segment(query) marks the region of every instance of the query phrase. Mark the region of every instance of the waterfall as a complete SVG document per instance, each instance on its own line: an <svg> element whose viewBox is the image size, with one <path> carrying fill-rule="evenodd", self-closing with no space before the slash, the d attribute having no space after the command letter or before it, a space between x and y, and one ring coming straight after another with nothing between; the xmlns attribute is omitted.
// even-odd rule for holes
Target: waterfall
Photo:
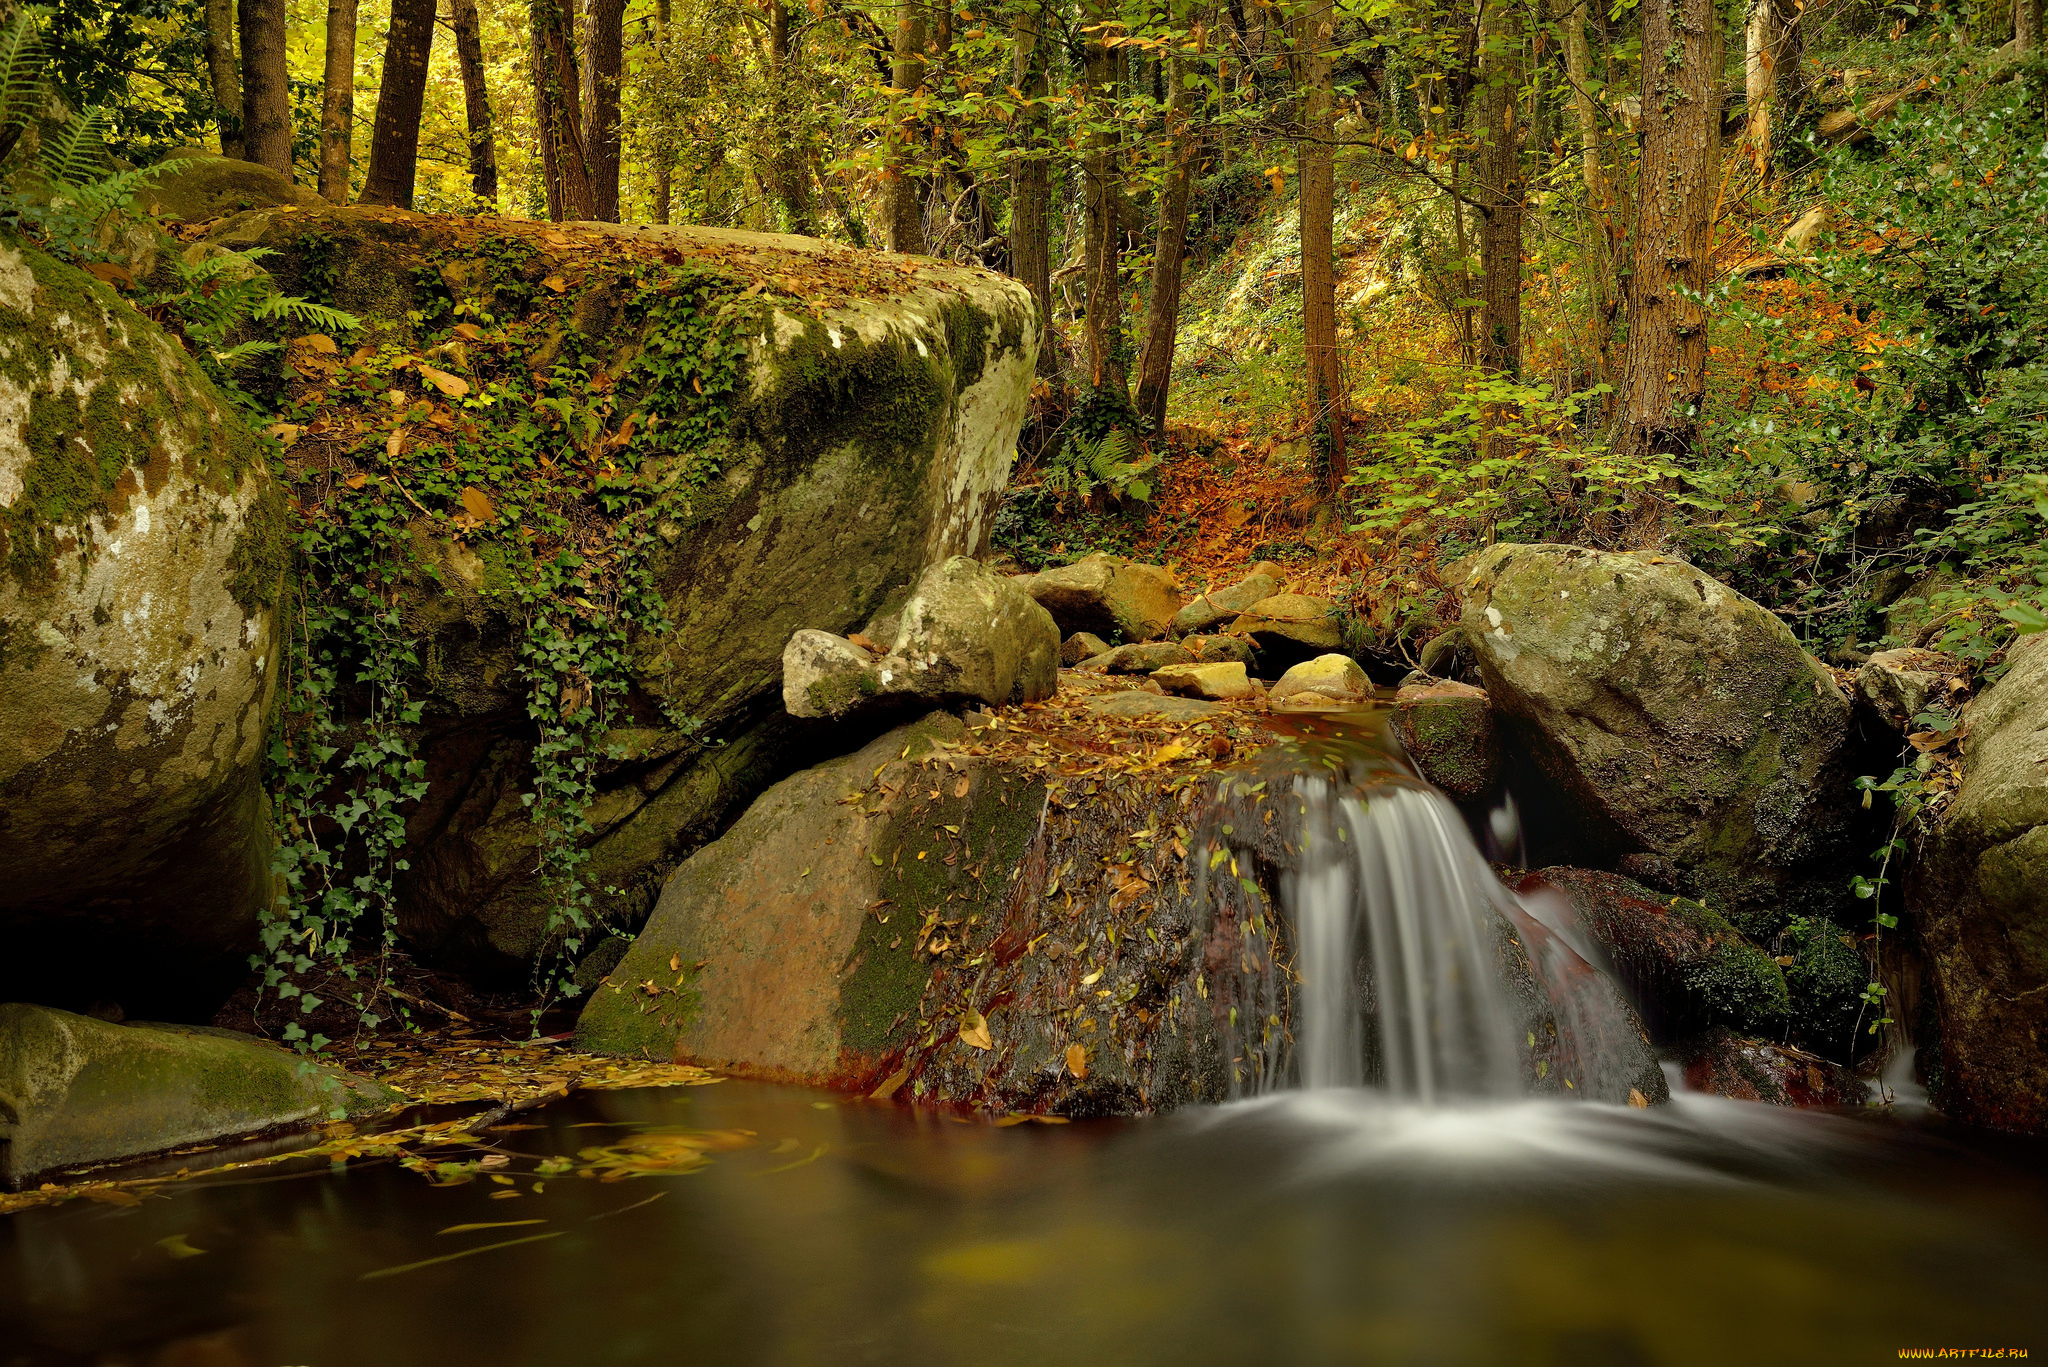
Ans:
<svg viewBox="0 0 2048 1367"><path fill-rule="evenodd" d="M1238 1093L1371 1087L1393 1098L1423 1104L1515 1099L1534 1091L1641 1104L1666 1093L1639 1022L1597 950L1562 908L1503 886L1452 801L1409 774L1354 728L1301 736L1266 753L1259 778L1227 783L1209 837L1211 879L1212 955L1238 963L1217 1008L1228 1012Z"/></svg>

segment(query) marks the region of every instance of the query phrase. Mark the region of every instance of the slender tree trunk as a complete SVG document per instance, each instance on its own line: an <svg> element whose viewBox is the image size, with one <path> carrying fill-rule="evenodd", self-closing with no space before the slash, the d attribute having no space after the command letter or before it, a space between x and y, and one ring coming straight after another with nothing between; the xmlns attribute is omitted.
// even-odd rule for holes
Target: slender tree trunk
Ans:
<svg viewBox="0 0 2048 1367"><path fill-rule="evenodd" d="M535 119L540 141L548 212L554 222L594 218L594 194L584 142L577 59L568 0L531 0L532 72L535 91Z"/></svg>
<svg viewBox="0 0 2048 1367"><path fill-rule="evenodd" d="M2014 0L2013 7L2014 35L2014 48L2017 53L2031 52L2040 44L2043 30L2043 0Z"/></svg>
<svg viewBox="0 0 2048 1367"><path fill-rule="evenodd" d="M1136 400L1137 411L1156 430L1164 430L1175 347L1190 198L1199 154L1199 140L1190 107L1194 101L1184 81L1187 71L1186 59L1177 53L1168 64L1166 131L1171 143L1168 180L1160 196L1151 293L1147 313Z"/></svg>
<svg viewBox="0 0 2048 1367"><path fill-rule="evenodd" d="M1112 181L1119 138L1111 118L1116 96L1116 53L1104 44L1100 27L1087 35L1084 58L1085 110L1096 126L1089 132L1083 164L1086 268L1086 342L1091 388L1110 390L1117 401L1128 403L1128 383L1122 333L1121 263L1122 245L1118 208L1120 196ZM1118 12L1110 0L1085 0L1083 11L1089 25L1104 25L1116 18Z"/></svg>
<svg viewBox="0 0 2048 1367"><path fill-rule="evenodd" d="M1294 17L1295 63L1301 106L1301 130L1297 146L1305 356L1312 421L1326 455L1326 477L1334 490L1348 473L1344 433L1347 406L1336 334L1334 259L1334 170L1331 42L1334 30L1333 0L1304 0Z"/></svg>
<svg viewBox="0 0 2048 1367"><path fill-rule="evenodd" d="M1779 149L1804 100L1803 49L1798 0L1751 0L1746 26L1746 76L1747 134L1752 160L1759 174L1767 176L1773 153Z"/></svg>
<svg viewBox="0 0 2048 1367"><path fill-rule="evenodd" d="M1579 145L1587 217L1586 268L1592 307L1592 340L1599 382L1612 384L1615 378L1612 349L1617 296L1614 272L1617 226L1605 163L1599 112L1590 89L1590 56L1586 35L1586 0L1572 0L1563 21L1567 69L1572 87L1573 112Z"/></svg>
<svg viewBox="0 0 2048 1367"><path fill-rule="evenodd" d="M782 0L769 0L769 36L767 60L775 142L769 164L776 194L782 204L789 232L808 236L817 234L818 226L804 141L797 131L802 123L798 108L798 94L788 68L790 57L789 10Z"/></svg>
<svg viewBox="0 0 2048 1367"><path fill-rule="evenodd" d="M372 144L360 203L411 208L415 189L418 145L428 64L435 27L435 0L394 0L372 132Z"/></svg>
<svg viewBox="0 0 2048 1367"><path fill-rule="evenodd" d="M473 195L495 205L498 195L498 169L495 151L495 132L483 58L477 0L451 0L451 19L464 89L468 153Z"/></svg>
<svg viewBox="0 0 2048 1367"><path fill-rule="evenodd" d="M357 0L328 0L323 86L319 182L319 195L336 204L345 203L349 195L354 116L354 78Z"/></svg>
<svg viewBox="0 0 2048 1367"><path fill-rule="evenodd" d="M923 84L925 65L925 20L922 0L900 0L893 41L891 81L905 112L895 132L885 176L886 245L889 251L916 254L926 253L920 186L912 171L918 156L921 129L913 101Z"/></svg>
<svg viewBox="0 0 2048 1367"><path fill-rule="evenodd" d="M1030 292L1038 308L1041 332L1038 372L1049 377L1058 373L1058 357L1052 327L1050 272L1051 187L1045 114L1042 106L1031 104L1014 125L1027 153L1013 163L1011 266L1013 274ZM1043 101L1048 89L1046 54L1041 39L1043 15L1034 4L1021 11L1015 20L1012 81L1028 101Z"/></svg>
<svg viewBox="0 0 2048 1367"><path fill-rule="evenodd" d="M238 11L240 46L242 57L243 153L246 159L292 177L292 130L286 66L286 0L239 0Z"/></svg>
<svg viewBox="0 0 2048 1367"><path fill-rule="evenodd" d="M671 221L673 193L673 157L664 135L658 134L650 143L650 152L655 163L653 217L657 224L667 225ZM667 38L671 15L671 0L657 0L656 21L656 44L665 64L667 56Z"/></svg>
<svg viewBox="0 0 2048 1367"><path fill-rule="evenodd" d="M203 46L211 84L221 152L224 156L241 159L244 154L242 131L242 94L235 43L236 11L234 0L205 0Z"/></svg>
<svg viewBox="0 0 2048 1367"><path fill-rule="evenodd" d="M1641 9L1644 62L1636 221L1628 293L1629 332L1624 359L1617 448L1634 456L1683 454L1696 448L1706 388L1707 318L1703 299L1710 267L1712 220L1718 184L1720 105L1718 17L1714 0L1648 0Z"/></svg>
<svg viewBox="0 0 2048 1367"><path fill-rule="evenodd" d="M586 116L585 137L592 198L592 217L604 221L619 221L621 155L620 132L620 89L623 72L623 25L626 0L588 0L585 23L585 61L583 103Z"/></svg>
<svg viewBox="0 0 2048 1367"><path fill-rule="evenodd" d="M1481 89L1478 105L1483 139L1478 157L1476 195L1480 212L1482 313L1478 352L1479 365L1486 371L1519 379L1521 372L1521 258L1526 191L1520 131L1515 126L1524 68L1524 39L1517 0L1493 0L1484 14Z"/></svg>

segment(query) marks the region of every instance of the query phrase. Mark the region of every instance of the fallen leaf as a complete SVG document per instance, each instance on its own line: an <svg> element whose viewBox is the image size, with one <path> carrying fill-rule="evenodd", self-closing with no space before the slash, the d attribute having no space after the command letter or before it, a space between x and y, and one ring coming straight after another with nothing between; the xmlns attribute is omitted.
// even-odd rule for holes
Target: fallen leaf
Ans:
<svg viewBox="0 0 2048 1367"><path fill-rule="evenodd" d="M986 1051L993 1048L992 1036L986 1019L977 1011L970 1008L960 1016L959 1029L959 1038L975 1049Z"/></svg>
<svg viewBox="0 0 2048 1367"><path fill-rule="evenodd" d="M447 1227L436 1232L440 1235L447 1235L493 1229L527 1226L547 1222L542 1216L528 1219L504 1221L463 1223Z"/></svg>
<svg viewBox="0 0 2048 1367"><path fill-rule="evenodd" d="M275 423L266 428L266 432L288 449L297 442L304 429L297 425L286 423Z"/></svg>
<svg viewBox="0 0 2048 1367"><path fill-rule="evenodd" d="M403 453L405 440L405 431L404 427L397 427L388 435L385 447L385 451L388 458L395 459Z"/></svg>
<svg viewBox="0 0 2048 1367"><path fill-rule="evenodd" d="M364 487L369 480L369 476L364 473L358 473L347 477L342 481L347 488L354 490L358 490Z"/></svg>
<svg viewBox="0 0 2048 1367"><path fill-rule="evenodd" d="M467 381L441 370L423 364L417 367L418 373L444 395L453 398L462 397L469 393L470 387Z"/></svg>
<svg viewBox="0 0 2048 1367"><path fill-rule="evenodd" d="M1650 1103L1640 1090L1631 1087L1628 1098L1628 1103L1631 1107L1647 1109Z"/></svg>
<svg viewBox="0 0 2048 1367"><path fill-rule="evenodd" d="M497 515L495 507L488 495L473 486L465 486L460 495L460 501L464 510L475 523L482 524L492 521Z"/></svg>
<svg viewBox="0 0 2048 1367"><path fill-rule="evenodd" d="M908 1080L910 1069L906 1066L892 1074L877 1086L869 1095L871 1099L879 1100L888 1098Z"/></svg>
<svg viewBox="0 0 2048 1367"><path fill-rule="evenodd" d="M295 344L319 354L336 354L339 348L332 337L320 332L303 336L295 340Z"/></svg>
<svg viewBox="0 0 2048 1367"><path fill-rule="evenodd" d="M104 282L126 289L133 289L135 282L132 274L126 266L110 262L96 262L87 264L83 267L88 273Z"/></svg>
<svg viewBox="0 0 2048 1367"><path fill-rule="evenodd" d="M846 637L850 643L874 654L885 654L883 647L861 633L856 632Z"/></svg>
<svg viewBox="0 0 2048 1367"><path fill-rule="evenodd" d="M544 287L556 293L564 292L567 287L563 277L559 275L551 275L541 282Z"/></svg>
<svg viewBox="0 0 2048 1367"><path fill-rule="evenodd" d="M204 1255L207 1251L190 1244L183 1233L166 1236L156 1241L158 1247L162 1249L174 1259L183 1259Z"/></svg>
<svg viewBox="0 0 2048 1367"><path fill-rule="evenodd" d="M1086 1077L1088 1071L1087 1050L1080 1042L1069 1044L1065 1052L1065 1060L1067 1068L1071 1075L1078 1079Z"/></svg>
<svg viewBox="0 0 2048 1367"><path fill-rule="evenodd" d="M473 324L465 322L455 325L451 330L455 336L467 340L478 340L482 338L483 334L481 329Z"/></svg>
<svg viewBox="0 0 2048 1367"><path fill-rule="evenodd" d="M1097 982L1102 978L1104 970L1099 968L1081 978L1081 985L1086 986L1091 986Z"/></svg>

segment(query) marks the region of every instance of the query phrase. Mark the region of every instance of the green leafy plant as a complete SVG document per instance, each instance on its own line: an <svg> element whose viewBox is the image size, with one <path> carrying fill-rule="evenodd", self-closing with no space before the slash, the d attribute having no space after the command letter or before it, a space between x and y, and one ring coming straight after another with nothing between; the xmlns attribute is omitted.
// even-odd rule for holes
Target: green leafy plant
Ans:
<svg viewBox="0 0 2048 1367"><path fill-rule="evenodd" d="M182 331L209 376L238 394L233 372L251 360L283 350L283 343L259 336L230 340L244 325L276 321L295 324L306 329L345 336L360 330L361 320L349 313L296 296L285 296L257 262L276 254L273 250L259 247L241 251L221 251L195 263L173 259L176 287L145 297L145 308Z"/></svg>

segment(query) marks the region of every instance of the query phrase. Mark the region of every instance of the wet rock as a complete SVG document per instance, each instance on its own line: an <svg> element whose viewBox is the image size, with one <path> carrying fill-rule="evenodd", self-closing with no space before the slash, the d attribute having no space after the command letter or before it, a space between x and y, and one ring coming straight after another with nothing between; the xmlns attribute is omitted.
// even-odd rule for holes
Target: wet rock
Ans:
<svg viewBox="0 0 2048 1367"><path fill-rule="evenodd" d="M1598 552L1567 546L1497 545L1464 562L1461 623L1501 722L1530 753L1551 795L1525 794L1525 808L1572 817L1557 842L1587 863L1607 863L1632 850L1659 854L1684 871L1691 889L1753 935L1767 933L1797 911L1829 908L1842 901L1849 863L1862 857L1867 821L1851 782L1870 767L1854 747L1849 699L1775 616L1692 567L1668 556Z"/></svg>
<svg viewBox="0 0 2048 1367"><path fill-rule="evenodd" d="M1789 1107L1860 1107L1868 1101L1869 1088L1856 1074L1838 1064L1792 1048L1715 1029L1683 1042L1677 1053L1688 1089L1729 1098Z"/></svg>
<svg viewBox="0 0 2048 1367"><path fill-rule="evenodd" d="M1077 632L1067 637L1061 647L1060 662L1064 667L1075 667L1089 659L1108 653L1114 648L1101 638L1089 632ZM1027 582L1030 576L1023 576Z"/></svg>
<svg viewBox="0 0 2048 1367"><path fill-rule="evenodd" d="M1149 674L1161 668L1195 663L1192 654L1177 642L1156 642L1117 647L1104 654L1083 661L1079 668L1089 672L1115 674Z"/></svg>
<svg viewBox="0 0 2048 1367"><path fill-rule="evenodd" d="M138 207L151 216L201 223L249 211L280 206L325 207L325 202L311 189L295 185L288 177L269 167L220 155L195 146L172 151L164 161L177 160L187 163L178 170L159 177L137 192Z"/></svg>
<svg viewBox="0 0 2048 1367"><path fill-rule="evenodd" d="M1280 594L1255 603L1236 618L1229 628L1230 634L1247 637L1276 661L1294 662L1340 648L1343 640L1340 610L1330 601L1297 594Z"/></svg>
<svg viewBox="0 0 2048 1367"><path fill-rule="evenodd" d="M938 716L887 735L859 753L788 778L759 798L729 833L681 866L636 944L585 1008L577 1029L581 1047L625 1055L688 1059L750 1075L836 1086L885 1098L919 1098L1075 1115L1136 1113L1228 1094L1211 1001L1192 982L1204 961L1204 937L1187 912L1187 863L1159 834L1186 820L1198 794L1166 773L1128 775L1075 788L1022 759L960 752L960 723Z"/></svg>
<svg viewBox="0 0 2048 1367"><path fill-rule="evenodd" d="M926 572L897 616L898 628L888 652L878 658L854 642L814 630L795 633L784 653L784 706L791 716L812 719L834 719L886 709L921 711L976 702L996 704L1039 700L1056 692L1059 637L1050 617L1021 587L966 557L954 557Z"/></svg>
<svg viewBox="0 0 2048 1367"><path fill-rule="evenodd" d="M31 250L0 246L0 674L0 986L0 996L82 1007L97 999L119 1000L133 1013L205 1017L229 993L256 941L256 918L271 896L271 831L259 777L278 664L276 606L290 555L282 504L255 436L174 340L85 273Z"/></svg>
<svg viewBox="0 0 2048 1367"><path fill-rule="evenodd" d="M1461 629L1455 626L1426 642L1417 658L1421 671L1432 678L1476 684L1479 680L1474 662L1474 654Z"/></svg>
<svg viewBox="0 0 2048 1367"><path fill-rule="evenodd" d="M1167 692L1200 698L1226 701L1257 697L1258 686L1248 678L1244 665L1240 663L1223 663L1171 665L1154 671L1150 677L1162 686Z"/></svg>
<svg viewBox="0 0 2048 1367"><path fill-rule="evenodd" d="M1420 775L1455 799L1470 801L1491 789L1498 775L1499 757L1491 704L1482 688L1446 681L1404 686L1397 693L1391 721L1393 730Z"/></svg>
<svg viewBox="0 0 2048 1367"><path fill-rule="evenodd" d="M1235 584L1203 594L1180 609L1171 623L1174 634L1183 636L1227 625L1252 606L1279 593L1281 586L1280 578L1255 572Z"/></svg>
<svg viewBox="0 0 2048 1367"><path fill-rule="evenodd" d="M1696 901L1660 895L1617 874L1560 867L1544 869L1523 879L1517 890L1527 899L1551 889L1568 900L1572 921L1604 952L1659 1038L1667 1040L1709 1026L1729 1026L1745 1034L1781 1034L1792 1007L1785 974L1774 960L1725 919Z"/></svg>
<svg viewBox="0 0 2048 1367"><path fill-rule="evenodd" d="M1180 645L1192 654L1197 663L1223 663L1234 662L1250 666L1255 662L1255 652L1249 641L1225 635L1191 635L1182 638Z"/></svg>
<svg viewBox="0 0 2048 1367"><path fill-rule="evenodd" d="M380 1112L404 1100L399 1094L372 1082L312 1063L267 1041L206 1028L115 1024L45 1007L5 1003L0 1009L0 1185L18 1186L43 1173L267 1130Z"/></svg>
<svg viewBox="0 0 2048 1367"><path fill-rule="evenodd" d="M1051 614L1063 632L1086 631L1129 642L1153 641L1165 635L1182 603L1172 574L1161 568L1098 552L1070 565L1041 572L1032 579L1028 590Z"/></svg>
<svg viewBox="0 0 2048 1367"><path fill-rule="evenodd" d="M1952 671L1945 656L1933 651L1905 648L1877 652L1861 665L1856 676L1857 697L1870 707L1885 724L1901 732L1912 729L1912 720L1944 684Z"/></svg>
<svg viewBox="0 0 2048 1367"><path fill-rule="evenodd" d="M661 446L640 464L638 479L668 491L644 564L669 629L628 640L625 681L635 718L666 733L665 752L627 761L598 755L587 873L600 921L629 930L643 921L669 871L795 762L816 758L820 735L782 710L783 653L794 633L884 630L930 567L982 550L1009 473L1034 369L1040 328L1027 291L992 272L925 259L894 260L811 239L694 226L488 223L375 207L254 210L233 226L278 254L263 261L285 291L319 297L368 318L368 340L416 355L448 342L449 301L498 317L518 317L557 295L546 280L567 276L561 322L512 332L492 363L546 372L566 346L618 381L611 422L654 416L668 400L634 359L683 336L677 316L646 308L648 271L698 267L760 311L724 337L742 348L742 386L727 406L706 485L703 450ZM558 906L538 872L540 837L524 798L535 790L535 753L521 653L526 637L516 542L455 538L438 518L416 526L423 571L398 604L406 634L420 641L421 754L431 787L408 823L409 868L398 881L401 915L413 953L481 981L526 984ZM477 424L524 421L502 406L467 411ZM505 245L485 261L480 235Z"/></svg>
<svg viewBox="0 0 2048 1367"><path fill-rule="evenodd" d="M1331 653L1291 666L1273 686L1271 696L1274 707L1286 710L1320 710L1358 707L1372 697L1372 687L1362 668L1348 656Z"/></svg>
<svg viewBox="0 0 2048 1367"><path fill-rule="evenodd" d="M1531 1093L1642 1107L1668 1102L1669 1088L1646 1026L1617 983L1551 930L1521 909L1509 908L1496 935L1496 955L1526 1044L1523 1082Z"/></svg>
<svg viewBox="0 0 2048 1367"><path fill-rule="evenodd" d="M2037 1133L2048 1132L2048 724L2048 634L2025 637L2010 650L2008 672L1967 709L1963 781L1909 877L1906 902L1927 953L1942 1033L1943 1076L1935 1099L1946 1111L1976 1123Z"/></svg>

